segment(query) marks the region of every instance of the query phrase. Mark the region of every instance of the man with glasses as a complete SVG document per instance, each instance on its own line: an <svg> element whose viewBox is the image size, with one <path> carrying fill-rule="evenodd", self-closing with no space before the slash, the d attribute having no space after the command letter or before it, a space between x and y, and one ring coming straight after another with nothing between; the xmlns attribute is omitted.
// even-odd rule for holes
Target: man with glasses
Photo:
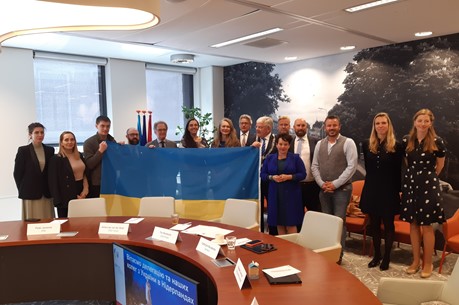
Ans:
<svg viewBox="0 0 459 305"><path fill-rule="evenodd" d="M252 119L250 115L246 114L242 114L239 119L239 123L240 133L239 138L241 146L242 147L246 146L250 146L256 139L256 135L254 132L250 132L250 130L252 126Z"/></svg>
<svg viewBox="0 0 459 305"><path fill-rule="evenodd" d="M129 145L138 145L139 143L139 133L137 129L132 127L130 128L128 128L126 132L126 136Z"/></svg>
<svg viewBox="0 0 459 305"><path fill-rule="evenodd" d="M151 148L177 148L177 144L174 142L170 140L166 139L167 135L168 127L167 123L163 121L158 121L154 123L154 132L157 137L158 138L148 143L144 146Z"/></svg>

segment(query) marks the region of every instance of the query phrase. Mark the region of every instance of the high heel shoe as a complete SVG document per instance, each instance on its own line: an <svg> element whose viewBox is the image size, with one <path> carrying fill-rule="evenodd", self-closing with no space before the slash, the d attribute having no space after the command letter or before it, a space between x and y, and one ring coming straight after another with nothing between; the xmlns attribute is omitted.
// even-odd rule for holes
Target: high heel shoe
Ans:
<svg viewBox="0 0 459 305"><path fill-rule="evenodd" d="M381 258L379 257L374 257L368 264L368 268L373 268L379 265L381 261Z"/></svg>
<svg viewBox="0 0 459 305"><path fill-rule="evenodd" d="M431 263L430 268L430 270L426 272L427 271L422 270L421 274L421 278L427 278L431 276L433 271L433 266Z"/></svg>
<svg viewBox="0 0 459 305"><path fill-rule="evenodd" d="M419 263L417 266L413 266L413 265L409 267L405 270L406 273L411 275L417 273L420 269L421 265Z"/></svg>

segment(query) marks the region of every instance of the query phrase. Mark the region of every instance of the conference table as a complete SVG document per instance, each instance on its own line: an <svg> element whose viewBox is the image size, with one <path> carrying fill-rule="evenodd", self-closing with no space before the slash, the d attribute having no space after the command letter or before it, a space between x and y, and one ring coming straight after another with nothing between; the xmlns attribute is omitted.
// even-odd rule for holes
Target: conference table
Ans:
<svg viewBox="0 0 459 305"><path fill-rule="evenodd" d="M289 265L300 270L301 284L270 285L261 272L258 280L250 280L251 287L240 289L234 275L234 267L217 267L208 256L195 250L201 236L180 233L181 240L175 244L154 240L147 240L152 234L155 227L170 228L172 224L170 218L148 217L139 223L131 224L128 235L98 235L99 222L122 223L132 217L126 216L105 217L71 218L61 225L61 232L79 232L75 237L59 237L55 235L27 235L27 222L19 221L0 222L0 234L10 235L7 239L0 242L0 303L25 302L47 300L115 300L115 290L113 270L112 243L122 244L175 270L199 282L199 305L251 304L255 296L259 305L292 304L363 304L367 305L381 304L372 292L353 275L338 265L330 262L320 255L288 241L255 231L228 225L195 220L180 219L180 223L192 222L192 226L199 225L210 225L232 230L234 235L238 238L260 239L264 242L273 244L278 250L262 254L257 254L240 247L229 251L226 246L221 246L225 256L236 262L239 258L246 269L251 260L258 262L261 269Z"/></svg>

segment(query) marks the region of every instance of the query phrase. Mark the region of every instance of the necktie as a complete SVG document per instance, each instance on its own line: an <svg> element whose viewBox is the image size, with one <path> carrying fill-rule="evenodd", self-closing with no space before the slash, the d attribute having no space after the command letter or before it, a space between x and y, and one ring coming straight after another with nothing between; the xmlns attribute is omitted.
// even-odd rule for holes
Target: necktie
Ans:
<svg viewBox="0 0 459 305"><path fill-rule="evenodd" d="M241 147L244 147L246 145L247 141L247 134L245 133L243 133L241 139Z"/></svg>
<svg viewBox="0 0 459 305"><path fill-rule="evenodd" d="M160 147L164 148L165 146L165 145L164 141L161 141L160 143Z"/></svg>
<svg viewBox="0 0 459 305"><path fill-rule="evenodd" d="M266 149L265 145L266 141L265 138L262 138L262 147L261 154L264 155Z"/></svg>
<svg viewBox="0 0 459 305"><path fill-rule="evenodd" d="M301 156L302 146L304 139L302 138L298 138L297 146L297 150L296 148L297 152L295 152Z"/></svg>

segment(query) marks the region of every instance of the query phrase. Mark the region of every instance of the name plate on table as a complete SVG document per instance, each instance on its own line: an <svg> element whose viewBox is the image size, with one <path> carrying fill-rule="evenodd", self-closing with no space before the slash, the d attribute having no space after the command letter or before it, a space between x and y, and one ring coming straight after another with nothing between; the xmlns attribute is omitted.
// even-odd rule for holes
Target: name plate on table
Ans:
<svg viewBox="0 0 459 305"><path fill-rule="evenodd" d="M152 239L157 240L164 241L170 243L175 244L177 240L180 240L179 236L179 232L177 231L172 230L159 227L155 227L155 228L152 235Z"/></svg>
<svg viewBox="0 0 459 305"><path fill-rule="evenodd" d="M248 288L251 287L250 282L249 282L247 277L247 273L240 259L238 259L234 270L234 274L237 282L240 289L244 288Z"/></svg>
<svg viewBox="0 0 459 305"><path fill-rule="evenodd" d="M220 254L223 254L223 252L218 244L201 237L196 248L196 250L214 259Z"/></svg>
<svg viewBox="0 0 459 305"><path fill-rule="evenodd" d="M98 234L117 235L127 235L128 233L129 228L129 224L123 223L113 223L101 222L99 226L99 229Z"/></svg>
<svg viewBox="0 0 459 305"><path fill-rule="evenodd" d="M56 234L60 233L60 223L56 222L51 222L53 223L45 223L31 224L27 224L27 235L37 235L52 234Z"/></svg>

